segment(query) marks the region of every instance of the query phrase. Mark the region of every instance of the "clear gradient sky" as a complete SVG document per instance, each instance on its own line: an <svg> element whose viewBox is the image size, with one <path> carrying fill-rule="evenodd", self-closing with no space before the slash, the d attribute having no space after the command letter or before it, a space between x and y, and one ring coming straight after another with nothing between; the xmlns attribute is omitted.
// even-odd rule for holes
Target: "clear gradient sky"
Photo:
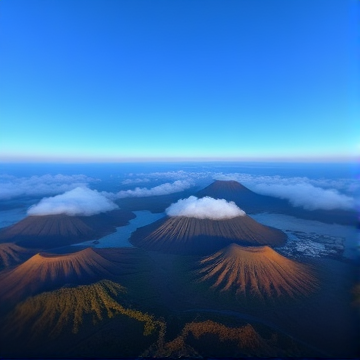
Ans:
<svg viewBox="0 0 360 360"><path fill-rule="evenodd" d="M1 0L0 9L0 161L41 159L66 160L120 160L126 158L279 158L352 157L360 151L359 68L359 2L355 0L162 0L51 0Z"/></svg>

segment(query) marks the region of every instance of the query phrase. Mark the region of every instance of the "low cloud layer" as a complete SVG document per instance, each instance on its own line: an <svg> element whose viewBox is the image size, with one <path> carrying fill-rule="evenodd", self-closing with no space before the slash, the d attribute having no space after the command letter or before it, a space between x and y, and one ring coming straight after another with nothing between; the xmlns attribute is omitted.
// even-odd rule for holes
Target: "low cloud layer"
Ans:
<svg viewBox="0 0 360 360"><path fill-rule="evenodd" d="M89 183L97 180L84 175L71 175L71 176L59 174L54 176L47 174L49 175L25 177L18 177L7 175L0 175L0 199L4 200L24 196L39 196L60 194L66 191L79 187L84 187Z"/></svg>
<svg viewBox="0 0 360 360"><path fill-rule="evenodd" d="M68 191L63 194L42 199L39 203L29 208L27 215L47 215L64 214L72 216L80 215L85 216L89 216L116 209L118 206L106 197L101 194L97 191L84 187L78 187L69 191Z"/></svg>
<svg viewBox="0 0 360 360"><path fill-rule="evenodd" d="M229 202L223 199L215 199L210 197L198 198L194 196L190 196L190 197L186 199L182 199L175 203L171 205L166 210L167 215L172 216L179 216L192 217L202 219L210 219L215 220L228 219L233 218L239 216L244 216L245 212L238 207L234 202Z"/></svg>
<svg viewBox="0 0 360 360"><path fill-rule="evenodd" d="M141 175L147 178L180 179L184 181L188 181L204 187L210 184L212 180L234 180L239 182L253 191L262 194L277 197L288 200L290 204L296 207L301 207L308 210L320 209L327 210L337 209L346 210L352 210L360 207L360 183L358 179L349 177L345 178L311 178L304 176L290 176L286 177L278 175L256 175L247 173L233 172L234 173L210 171L204 168L204 171L195 172L193 171L174 171L137 174L137 177Z"/></svg>
<svg viewBox="0 0 360 360"><path fill-rule="evenodd" d="M115 198L138 197L144 197L161 195L165 195L182 191L187 189L191 187L192 183L188 181L178 180L172 183L165 183L155 187L151 188L143 188L137 187L133 190L127 190L119 191L115 196Z"/></svg>
<svg viewBox="0 0 360 360"><path fill-rule="evenodd" d="M146 178L128 178L130 179L126 179L122 181L122 184L125 185L139 184L142 183L150 182L150 179Z"/></svg>
<svg viewBox="0 0 360 360"><path fill-rule="evenodd" d="M288 185L280 184L279 185L273 184L256 184L254 190L258 193L286 199L295 207L302 207L307 210L321 209L326 210L340 209L347 210L355 208L355 200L351 197L340 193L334 189L324 189L305 183L301 183L299 184Z"/></svg>

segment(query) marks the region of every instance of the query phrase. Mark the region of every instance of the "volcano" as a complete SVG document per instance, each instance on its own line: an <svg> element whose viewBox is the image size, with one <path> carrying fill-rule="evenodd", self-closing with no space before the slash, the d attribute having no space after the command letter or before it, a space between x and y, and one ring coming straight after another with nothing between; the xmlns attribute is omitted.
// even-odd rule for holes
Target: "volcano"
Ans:
<svg viewBox="0 0 360 360"><path fill-rule="evenodd" d="M79 285L92 283L104 279L113 279L120 275L127 274L134 272L138 266L139 250L129 248L109 249L96 249L88 248L74 253L58 255L50 254L37 254L15 268L11 270L2 272L0 276L0 299L4 299L19 300L26 296L33 295L41 292L55 289L66 285Z"/></svg>
<svg viewBox="0 0 360 360"><path fill-rule="evenodd" d="M229 201L233 201L244 210L248 213L267 212L270 210L273 212L277 212L281 209L291 207L286 200L276 198L269 196L260 195L252 191L238 182L231 180L227 181L221 180L215 180L212 184L201 190L196 195L199 197L203 197L208 196L213 198L222 199Z"/></svg>
<svg viewBox="0 0 360 360"><path fill-rule="evenodd" d="M129 220L135 218L135 214L131 212L122 210L116 210L109 212L91 216L71 216L63 214L55 215L33 216L29 216L17 223L0 231L0 242L14 242L18 245L29 248L34 248L47 249L56 247L65 246L70 244L99 238L116 231L116 226L123 226L127 224Z"/></svg>
<svg viewBox="0 0 360 360"><path fill-rule="evenodd" d="M293 261L282 256L268 246L256 247L243 247L236 244L232 244L210 256L207 257L200 261L200 269L196 272L200 277L200 281L208 281L213 289L221 291L231 291L238 295L245 295L245 297L256 297L264 299L273 298L277 298L284 295L292 297L306 295L316 288L316 280L312 273L311 269L306 265Z"/></svg>
<svg viewBox="0 0 360 360"><path fill-rule="evenodd" d="M229 201L233 200L234 196L252 196L256 195L256 194L238 182L231 180L223 181L225 180L217 180L202 190L197 193L197 196L200 197L209 196L215 198L223 198Z"/></svg>
<svg viewBox="0 0 360 360"><path fill-rule="evenodd" d="M9 243L2 243L4 244L0 244L0 269L2 269L22 262L26 260L34 254L29 250L16 245L17 244Z"/></svg>
<svg viewBox="0 0 360 360"><path fill-rule="evenodd" d="M344 210L340 209L326 210L321 209L311 210L307 210L300 207L295 207L290 204L288 200L266 195L262 195L254 192L236 181L217 180L205 188L197 192L196 196L201 198L207 196L218 199L224 199L228 201L233 201L242 209L247 213L252 214L265 212L278 213L289 215L309 220L315 220L331 224L334 223L356 226L358 222L357 215L357 211L353 210Z"/></svg>
<svg viewBox="0 0 360 360"><path fill-rule="evenodd" d="M279 246L284 244L287 238L285 234L280 230L263 225L257 222L250 217L246 215L244 216L239 216L229 219L214 220L210 219L203 219L181 216L166 217L146 226L137 229L130 238L130 242L134 245L144 249L168 253L179 254L202 255L209 254L222 248L234 242L243 245L266 245Z"/></svg>

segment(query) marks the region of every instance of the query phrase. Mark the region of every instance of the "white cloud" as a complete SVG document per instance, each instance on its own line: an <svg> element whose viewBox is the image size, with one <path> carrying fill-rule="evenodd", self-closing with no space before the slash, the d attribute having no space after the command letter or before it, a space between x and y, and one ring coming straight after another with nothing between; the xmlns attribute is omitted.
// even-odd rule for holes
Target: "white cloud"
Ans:
<svg viewBox="0 0 360 360"><path fill-rule="evenodd" d="M341 209L346 210L355 208L355 200L351 197L341 194L336 189L323 189L308 183L303 183L286 185L282 184L267 184L263 183L255 185L255 191L261 194L273 196L288 200L294 207L302 207L305 209L310 210L321 209L326 210Z"/></svg>
<svg viewBox="0 0 360 360"><path fill-rule="evenodd" d="M202 219L211 219L216 220L233 218L239 216L244 216L245 212L238 207L234 202L229 202L223 199L215 199L210 197L198 198L194 196L190 196L190 197L186 199L182 199L171 205L166 210L167 215L172 216L181 216L192 217Z"/></svg>
<svg viewBox="0 0 360 360"><path fill-rule="evenodd" d="M114 196L115 198L136 197L146 197L150 196L163 195L179 192L189 188L193 185L191 182L183 180L178 180L172 183L165 183L155 187L151 188L143 188L137 187L133 190L126 190L120 191Z"/></svg>
<svg viewBox="0 0 360 360"><path fill-rule="evenodd" d="M59 195L42 199L38 204L31 206L28 210L28 215L45 215L64 214L72 216L81 215L88 216L116 209L118 206L110 200L97 191L84 187L78 187Z"/></svg>
<svg viewBox="0 0 360 360"><path fill-rule="evenodd" d="M47 175L39 176L23 177L19 178L14 176L4 175L0 175L0 199L10 199L22 196L38 196L59 194L77 187L82 187L87 185L88 183L96 181L95 179L82 175L70 175L72 176L58 174L54 176L49 174Z"/></svg>
<svg viewBox="0 0 360 360"><path fill-rule="evenodd" d="M150 180L146 178L137 178L133 179L126 179L122 181L122 183L123 185L136 184L148 182L150 182Z"/></svg>

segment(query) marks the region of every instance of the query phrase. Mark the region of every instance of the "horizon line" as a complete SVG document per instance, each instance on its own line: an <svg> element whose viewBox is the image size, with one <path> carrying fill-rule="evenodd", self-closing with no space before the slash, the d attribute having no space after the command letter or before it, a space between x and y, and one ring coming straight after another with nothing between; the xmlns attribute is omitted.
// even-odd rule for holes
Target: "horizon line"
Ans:
<svg viewBox="0 0 360 360"><path fill-rule="evenodd" d="M328 155L326 156L272 156L264 157L256 156L238 157L214 156L202 157L198 156L190 157L175 156L167 157L116 157L76 157L70 158L58 156L51 157L41 156L26 157L19 156L0 158L0 163L85 163L91 164L92 163L119 163L164 162L311 162L326 162L333 163L338 162L345 163L358 162L360 158L359 156L350 156Z"/></svg>

